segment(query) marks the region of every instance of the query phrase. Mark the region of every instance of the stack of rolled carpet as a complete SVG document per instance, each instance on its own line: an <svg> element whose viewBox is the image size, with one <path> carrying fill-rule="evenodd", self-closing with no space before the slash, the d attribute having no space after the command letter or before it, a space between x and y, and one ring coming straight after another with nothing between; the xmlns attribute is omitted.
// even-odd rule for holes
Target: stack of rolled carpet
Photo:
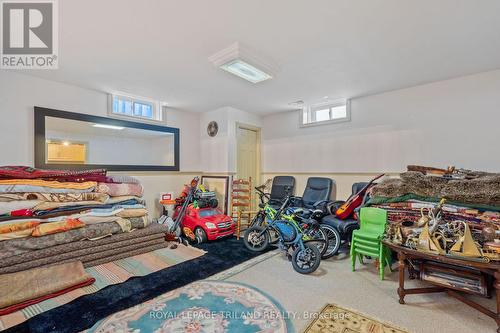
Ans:
<svg viewBox="0 0 500 333"><path fill-rule="evenodd" d="M0 167L0 274L16 272L57 263L80 261L87 267L155 250L167 246L165 239L166 226L158 224L151 224L144 203L142 186L138 180L132 177L120 175L107 175L105 170L72 171L58 170L41 170L28 167Z"/></svg>

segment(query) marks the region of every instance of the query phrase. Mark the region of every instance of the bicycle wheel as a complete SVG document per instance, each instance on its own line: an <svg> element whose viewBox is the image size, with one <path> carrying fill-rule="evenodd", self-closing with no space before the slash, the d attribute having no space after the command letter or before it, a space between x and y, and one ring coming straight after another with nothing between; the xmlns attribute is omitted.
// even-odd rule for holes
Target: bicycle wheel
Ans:
<svg viewBox="0 0 500 333"><path fill-rule="evenodd" d="M307 239L304 243L310 243L316 246L321 254L321 259L324 256L327 250L328 236L328 234L319 226L317 227L308 228L308 229L305 233Z"/></svg>
<svg viewBox="0 0 500 333"><path fill-rule="evenodd" d="M341 238L339 233L336 228L327 224L321 224L320 227L326 233L327 237L327 244L325 253L322 255L322 259L327 259L337 254L341 244Z"/></svg>
<svg viewBox="0 0 500 333"><path fill-rule="evenodd" d="M251 227L256 226L264 227L267 225L266 221L266 217L265 212L261 210L252 220L251 225ZM269 240L270 244L275 244L279 241L277 233L272 229L268 229L269 236Z"/></svg>
<svg viewBox="0 0 500 333"><path fill-rule="evenodd" d="M304 250L299 247L293 252L292 257L292 265L295 271L302 274L308 274L313 272L319 267L321 260L321 256L317 247L312 244L308 244L304 244Z"/></svg>
<svg viewBox="0 0 500 333"><path fill-rule="evenodd" d="M244 243L247 248L252 251L259 252L265 250L269 245L269 232L265 231L259 238L259 236L265 229L259 226L254 226L247 229L244 235Z"/></svg>

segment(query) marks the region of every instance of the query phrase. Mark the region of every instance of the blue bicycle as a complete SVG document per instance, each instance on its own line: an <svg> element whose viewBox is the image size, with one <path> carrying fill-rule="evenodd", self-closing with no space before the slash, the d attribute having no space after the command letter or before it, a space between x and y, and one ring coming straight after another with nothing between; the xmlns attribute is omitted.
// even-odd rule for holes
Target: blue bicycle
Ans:
<svg viewBox="0 0 500 333"><path fill-rule="evenodd" d="M245 245L249 250L257 252L263 251L270 246L271 234L276 235L278 247L283 250L289 255L291 250L291 259L294 270L302 274L308 274L313 272L319 267L321 260L321 254L315 240L310 241L304 240L303 230L294 219L286 219L282 218L282 214L289 204L291 197L287 196L281 207L276 212L272 218L268 220L265 225L255 225L246 230L244 237L244 241Z"/></svg>

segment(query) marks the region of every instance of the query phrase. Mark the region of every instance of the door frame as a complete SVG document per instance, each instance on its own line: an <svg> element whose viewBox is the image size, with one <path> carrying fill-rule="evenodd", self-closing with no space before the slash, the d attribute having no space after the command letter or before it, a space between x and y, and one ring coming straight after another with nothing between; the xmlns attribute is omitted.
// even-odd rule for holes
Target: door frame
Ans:
<svg viewBox="0 0 500 333"><path fill-rule="evenodd" d="M235 154L235 162L236 172L235 176L238 177L238 154L239 156L238 147L238 131L240 128L243 129L254 131L257 133L256 154L257 154L256 159L256 179L252 181L252 187L256 184L260 185L262 168L261 170L261 128L259 127L239 122L236 122L235 127L235 137L236 141Z"/></svg>

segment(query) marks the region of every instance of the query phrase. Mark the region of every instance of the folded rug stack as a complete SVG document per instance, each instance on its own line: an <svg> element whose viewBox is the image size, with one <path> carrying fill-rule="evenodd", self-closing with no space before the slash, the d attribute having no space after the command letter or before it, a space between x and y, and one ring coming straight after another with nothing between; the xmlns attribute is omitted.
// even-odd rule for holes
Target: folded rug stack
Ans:
<svg viewBox="0 0 500 333"><path fill-rule="evenodd" d="M16 272L49 264L81 261L85 267L91 266L146 252L168 246L163 237L167 227L157 224L151 225L142 196L144 187L134 177L107 175L105 170L72 171L60 170L42 170L25 167L0 167L0 274Z"/></svg>
<svg viewBox="0 0 500 333"><path fill-rule="evenodd" d="M69 292L70 291L90 285L95 282L95 278L85 272L81 262L71 262L68 263L36 268L20 272L0 275L0 306L0 316L11 313L26 307Z"/></svg>
<svg viewBox="0 0 500 333"><path fill-rule="evenodd" d="M478 232L487 227L500 231L500 174L480 172L475 172L472 179L459 179L433 176L414 171L409 171L401 174L399 178L387 179L375 186L372 190L369 205L382 208L388 210L388 222L406 225L415 225L423 212L426 216L429 210L434 208L441 198L445 198L446 202L442 208L441 217L444 222L462 221L467 222L472 230Z"/></svg>

